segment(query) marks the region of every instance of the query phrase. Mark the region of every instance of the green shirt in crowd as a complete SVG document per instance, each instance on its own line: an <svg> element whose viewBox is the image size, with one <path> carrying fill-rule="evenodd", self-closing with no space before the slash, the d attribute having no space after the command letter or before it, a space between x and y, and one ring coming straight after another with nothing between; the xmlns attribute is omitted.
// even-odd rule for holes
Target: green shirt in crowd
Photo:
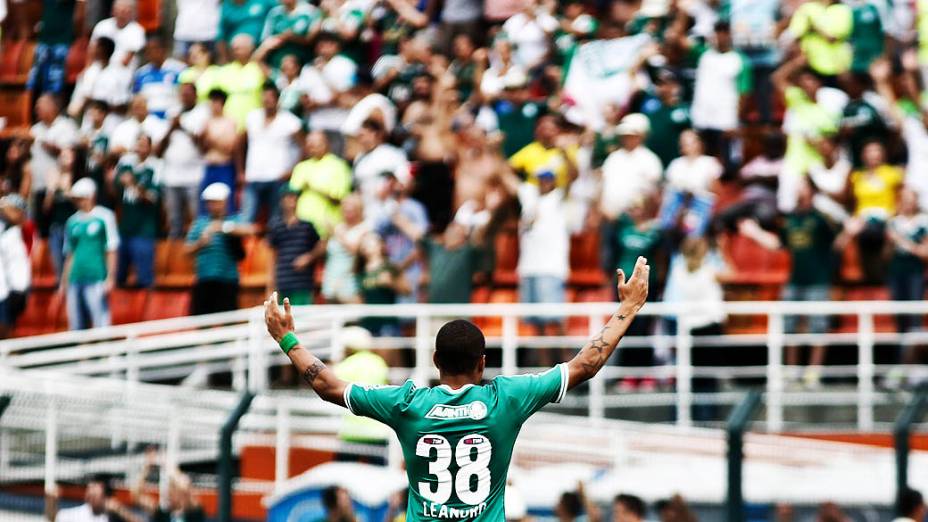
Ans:
<svg viewBox="0 0 928 522"><path fill-rule="evenodd" d="M853 50L851 70L857 73L868 73L871 63L877 58L882 55L884 50L885 36L879 10L872 2L864 1L852 5L852 11L853 19L850 40Z"/></svg>
<svg viewBox="0 0 928 522"><path fill-rule="evenodd" d="M928 217L924 214L919 214L915 216L895 216L890 220L888 225L891 230L900 236L916 244L921 244L928 235ZM889 266L889 272L900 276L924 274L926 266L925 262L915 254L896 248L893 252Z"/></svg>
<svg viewBox="0 0 928 522"><path fill-rule="evenodd" d="M644 145L651 150L661 159L662 164L665 168L672 160L680 156L679 145L680 134L685 130L691 127L690 110L687 104L666 105L656 98L652 98L642 105L642 111L650 120L650 130Z"/></svg>
<svg viewBox="0 0 928 522"><path fill-rule="evenodd" d="M93 213L77 212L68 219L65 225L65 251L72 259L69 277L69 283L86 284L101 282L107 278L107 267L106 260L107 252L111 249L113 238L108 237L108 225L102 217Z"/></svg>
<svg viewBox="0 0 928 522"><path fill-rule="evenodd" d="M262 41L272 36L276 36L289 32L296 36L304 37L309 34L313 26L321 22L321 15L318 8L304 1L298 1L292 11L288 11L284 5L276 5L268 13L263 31ZM309 59L308 46L293 42L284 42L281 46L271 52L268 57L269 64L275 69L279 67L283 57L293 54L303 64Z"/></svg>
<svg viewBox="0 0 928 522"><path fill-rule="evenodd" d="M134 155L121 162L117 168L117 178L115 182L116 196L120 208L119 230L120 236L155 239L159 221L159 203L161 195L160 187L155 183L153 167L149 161L139 162ZM120 179L124 174L131 175L135 181L133 185L125 186Z"/></svg>
<svg viewBox="0 0 928 522"><path fill-rule="evenodd" d="M478 269L479 261L479 252L473 245L466 243L455 249L450 250L440 243L430 238L423 241L423 246L427 254L429 271L428 303L470 303L473 286L473 278Z"/></svg>
<svg viewBox="0 0 928 522"><path fill-rule="evenodd" d="M409 380L402 386L381 386L347 385L344 396L347 407L352 413L372 418L389 426L396 434L403 452L410 489L406 517L407 522L453 520L504 521L504 499L508 472L514 445L522 425L529 417L549 403L561 401L569 384L567 364L560 364L541 374L496 377L485 385L466 385L456 390L444 385L428 388L418 388Z"/></svg>
<svg viewBox="0 0 928 522"><path fill-rule="evenodd" d="M652 258L660 243L662 236L660 230L657 226L649 225L643 228L639 228L628 214L622 214L617 221L615 234L616 246L616 258L615 268L622 269L624 273L629 274L633 273L636 262L639 256L643 256L647 258ZM651 279L649 283L656 286L657 270L651 273Z"/></svg>
<svg viewBox="0 0 928 522"><path fill-rule="evenodd" d="M38 36L38 42L48 45L70 45L74 39L74 13L77 0L43 0L43 5Z"/></svg>
<svg viewBox="0 0 928 522"><path fill-rule="evenodd" d="M792 257L792 266L789 284L796 286L823 286L831 284L834 258L833 245L836 235L835 231L830 223L822 214L815 210L799 211L785 215L781 233L781 241Z"/></svg>
<svg viewBox="0 0 928 522"><path fill-rule="evenodd" d="M237 282L239 278L238 264L233 247L232 241L240 241L239 238L231 237L221 232L213 233L209 243L196 253L195 270L197 281L214 281ZM208 216L199 216L192 224L186 240L188 244L196 243L213 220ZM225 218L224 222L238 223L241 219L237 214Z"/></svg>
<svg viewBox="0 0 928 522"><path fill-rule="evenodd" d="M546 110L545 105L535 102L527 102L519 106L506 101L499 101L494 104L494 111L497 117L499 130L504 136L502 145L504 157L508 158L512 156L534 140L534 131L537 120Z"/></svg>
<svg viewBox="0 0 928 522"><path fill-rule="evenodd" d="M268 11L277 4L272 0L223 0L220 11L219 33L216 40L230 44L233 38L239 34L247 34L252 37L255 46L260 44Z"/></svg>

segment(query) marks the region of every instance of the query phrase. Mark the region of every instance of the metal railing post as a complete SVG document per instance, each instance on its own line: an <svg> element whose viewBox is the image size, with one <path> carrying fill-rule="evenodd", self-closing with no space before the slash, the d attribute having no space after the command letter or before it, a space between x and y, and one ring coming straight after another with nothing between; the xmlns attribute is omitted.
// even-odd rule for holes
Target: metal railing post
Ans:
<svg viewBox="0 0 928 522"><path fill-rule="evenodd" d="M726 509L728 522L745 522L743 491L743 456L744 433L748 423L761 402L761 395L759 391L753 390L737 405L730 415L726 425L727 443L727 490Z"/></svg>
<svg viewBox="0 0 928 522"><path fill-rule="evenodd" d="M230 413L226 421L220 429L219 438L218 483L218 522L230 522L232 513L232 501L233 457L232 438L240 420L247 412L256 395L247 390L241 397L237 405Z"/></svg>
<svg viewBox="0 0 928 522"><path fill-rule="evenodd" d="M431 362L430 357L431 353L431 349L429 316L424 313L421 313L416 316L415 325L415 367L413 373L413 380L417 387L423 387L428 385Z"/></svg>
<svg viewBox="0 0 928 522"><path fill-rule="evenodd" d="M601 419L605 417L605 378L602 371L598 371L592 378L589 385L589 416L595 420ZM588 331L591 338L599 333L603 325L602 317L596 314L590 314L588 318Z"/></svg>
<svg viewBox="0 0 928 522"><path fill-rule="evenodd" d="M289 477L290 428L290 414L289 409L282 399L277 404L275 459L275 490L280 488Z"/></svg>
<svg viewBox="0 0 928 522"><path fill-rule="evenodd" d="M4 476L7 474L9 466L9 434L3 427L1 422L0 424L0 476ZM0 398L0 421L2 421L3 414L11 403L12 397L8 395L2 395Z"/></svg>
<svg viewBox="0 0 928 522"><path fill-rule="evenodd" d="M171 471L178 468L180 444L180 416L175 413L168 416L168 428L167 439L165 444L164 461L164 469L169 471L159 474L159 503L163 508L167 509L169 505L169 497L168 499L170 475ZM175 410L171 408L172 413Z"/></svg>
<svg viewBox="0 0 928 522"><path fill-rule="evenodd" d="M858 363L857 367L858 393L857 422L859 431L872 431L874 424L874 375L875 371L873 350L874 346L874 327L873 314L862 312L858 314Z"/></svg>
<svg viewBox="0 0 928 522"><path fill-rule="evenodd" d="M678 426L691 426L692 422L691 416L692 396L692 377L693 373L691 352L692 348L692 337L690 331L688 316L682 315L678 317L678 327L676 337L676 387L677 391L676 400L676 421Z"/></svg>
<svg viewBox="0 0 928 522"><path fill-rule="evenodd" d="M893 433L896 459L896 487L897 497L908 485L908 460L910 448L909 441L912 425L917 422L923 416L928 405L928 384L921 384L895 421Z"/></svg>
<svg viewBox="0 0 928 522"><path fill-rule="evenodd" d="M50 398L47 409L46 420L46 426L44 470L44 486L46 494L53 494L56 486L57 468L57 435L58 427L57 410L58 410L55 398Z"/></svg>
<svg viewBox="0 0 928 522"><path fill-rule="evenodd" d="M501 343L502 355L502 371L503 375L515 375L517 371L518 326L518 321L516 316L512 315L504 315L502 319L502 339Z"/></svg>
<svg viewBox="0 0 928 522"><path fill-rule="evenodd" d="M782 430L783 424L783 403L784 381L783 351L784 339L784 324L783 315L779 313L769 313L768 318L767 347L768 358L766 372L766 381L767 401L766 416L767 430L771 432L778 432Z"/></svg>

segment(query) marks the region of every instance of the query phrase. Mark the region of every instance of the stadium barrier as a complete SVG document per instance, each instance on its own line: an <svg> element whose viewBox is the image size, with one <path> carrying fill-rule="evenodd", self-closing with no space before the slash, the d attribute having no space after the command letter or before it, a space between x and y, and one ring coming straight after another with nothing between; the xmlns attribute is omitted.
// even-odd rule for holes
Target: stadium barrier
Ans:
<svg viewBox="0 0 928 522"><path fill-rule="evenodd" d="M853 427L863 432L889 426L892 419L875 417L875 408L896 403L897 395L877 390L876 380L885 377L894 366L875 363L875 350L895 350L900 345L928 344L928 332L877 331L876 323L897 314L928 315L928 302L851 301L845 302L726 302L724 308L729 317L759 317L765 325L765 333L700 336L690 335L687 319L697 305L682 303L649 303L642 311L642 317L675 318L678 325L675 335L627 336L619 351L647 347L675 355L665 365L646 367L608 366L589 383L588 393L572 394L564 404L565 409L585 409L592 418L604 418L608 409L670 408L673 421L682 426L692 425L694 404L732 406L742 395L733 392L697 393L692 386L693 378L752 379L762 382L766 393L765 423L767 431L778 432L797 424L783 417L786 409L795 406L851 406L855 412ZM179 318L76 332L60 333L0 342L0 366L23 369L40 368L87 376L107 376L143 382L160 382L181 378L193 381L213 373L231 373L233 390L258 392L269 388L268 370L288 363L265 331L261 309L249 309L208 316ZM432 340L438 323L452 317L471 317L488 331L488 347L502 351L499 364L487 369L488 376L538 370L518 363L518 354L523 350L581 346L589 335L538 336L525 329L525 319L532 317L560 317L572 324L583 322L588 335L596 333L617 306L612 303L518 304L492 303L452 305L360 305L295 307L300 340L322 358L340 359L344 351L339 334L343 326L367 317L395 317L408 323L412 336L376 338L374 346L388 350L405 350L412 355L413 366L391 368L391 380L410 378L423 385L438 376L431 363ZM824 366L822 377L841 381L845 385L816 390L788 390L788 367L782 362L786 345L822 345L854 350L850 364ZM762 363L749 365L694 366L692 351L734 347L756 351ZM850 326L841 331L822 334L794 334L783 331L786 315L828 315ZM615 394L607 384L627 376L659 378L673 383L671 391L643 394ZM918 367L904 367L910 376Z"/></svg>

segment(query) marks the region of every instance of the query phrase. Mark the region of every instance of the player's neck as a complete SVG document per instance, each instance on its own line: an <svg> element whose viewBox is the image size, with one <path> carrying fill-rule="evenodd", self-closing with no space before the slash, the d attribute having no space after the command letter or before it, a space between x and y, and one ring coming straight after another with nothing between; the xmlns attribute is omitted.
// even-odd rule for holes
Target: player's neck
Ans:
<svg viewBox="0 0 928 522"><path fill-rule="evenodd" d="M469 384L474 385L478 384L481 380L473 375L466 374L462 375L449 375L441 374L439 380L440 384L445 385L455 390L463 387Z"/></svg>

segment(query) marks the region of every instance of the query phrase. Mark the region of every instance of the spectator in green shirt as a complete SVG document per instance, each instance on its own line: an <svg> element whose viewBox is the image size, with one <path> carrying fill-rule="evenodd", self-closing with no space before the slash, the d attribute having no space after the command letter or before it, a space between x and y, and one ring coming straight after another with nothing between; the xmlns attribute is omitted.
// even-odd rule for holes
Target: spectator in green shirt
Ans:
<svg viewBox="0 0 928 522"><path fill-rule="evenodd" d="M187 255L195 256L195 270L196 280L192 290L191 315L199 315L233 310L238 309L239 281L238 262L244 258L244 249L241 242L242 238L254 234L254 225L242 223L238 215L227 215L227 201L231 194L229 186L223 183L217 182L209 185L203 190L201 197L205 203L207 214L199 217L192 223L186 242L185 251Z"/></svg>
<svg viewBox="0 0 928 522"><path fill-rule="evenodd" d="M66 260L61 286L66 295L66 303L70 329L77 330L93 327L102 327L111 325L111 319L108 300L110 291L113 289L118 238L110 235L115 233L101 214L95 210L96 185L90 178L82 178L73 184L69 193L78 211L68 219L65 226L65 247Z"/></svg>
<svg viewBox="0 0 928 522"><path fill-rule="evenodd" d="M134 268L136 277L135 284L141 288L147 288L152 285L154 278L154 259L155 241L160 209L161 189L155 181L155 162L151 155L152 145L150 136L143 134L138 138L134 153L124 156L118 166L114 187L120 215L119 230L122 240L120 244L116 279L118 286L126 286L130 268Z"/></svg>
<svg viewBox="0 0 928 522"><path fill-rule="evenodd" d="M220 63L225 63L229 58L228 48L236 37L241 34L248 35L253 43L261 41L268 13L276 3L271 0L223 0L220 10L219 31L216 42Z"/></svg>
<svg viewBox="0 0 928 522"><path fill-rule="evenodd" d="M783 291L782 299L786 301L829 301L836 256L860 230L860 220L850 220L842 231L813 205L814 190L807 178L800 183L796 207L793 211L785 215L778 234L763 230L754 220L744 220L738 225L739 232L770 250L785 249L790 253L792 260L789 280ZM826 348L823 344L812 347L808 365L802 377L805 387L815 388L820 385L821 368L825 360ZM829 318L823 315L807 315L807 332L813 334L826 334L829 327ZM798 378L799 346L786 346L786 364L792 371L786 377L792 379ZM785 316L784 327L786 333L798 333L802 316Z"/></svg>
<svg viewBox="0 0 928 522"><path fill-rule="evenodd" d="M422 240L422 250L428 261L428 303L466 303L470 302L474 279L480 270L481 253L479 245L482 234L482 230L472 231L464 224L454 221L447 226L444 232L439 235Z"/></svg>
<svg viewBox="0 0 928 522"><path fill-rule="evenodd" d="M303 0L281 0L280 4L272 8L268 13L261 38L261 43L256 52L256 58L273 68L278 69L284 56L293 55L297 57L301 63L305 63L309 57L307 52L315 35L320 27L321 14L317 8Z"/></svg>

